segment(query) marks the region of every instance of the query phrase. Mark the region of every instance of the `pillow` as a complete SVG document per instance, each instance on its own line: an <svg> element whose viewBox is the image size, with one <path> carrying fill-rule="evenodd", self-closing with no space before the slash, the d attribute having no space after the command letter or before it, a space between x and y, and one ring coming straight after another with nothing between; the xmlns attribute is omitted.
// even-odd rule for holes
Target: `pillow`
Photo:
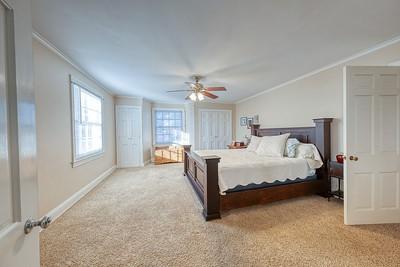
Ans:
<svg viewBox="0 0 400 267"><path fill-rule="evenodd" d="M251 136L251 139L249 144L246 150L249 151L254 151L254 153L257 149L261 141L261 137L255 136Z"/></svg>
<svg viewBox="0 0 400 267"><path fill-rule="evenodd" d="M292 158L296 157L296 150L297 146L301 143L295 138L289 138L286 143L285 151L284 156L286 156L290 158Z"/></svg>
<svg viewBox="0 0 400 267"><path fill-rule="evenodd" d="M318 150L314 144L308 144L300 143L297 148L296 151L296 157L306 159L306 160L308 164L311 169L316 169L320 168L323 164L323 162L318 151Z"/></svg>
<svg viewBox="0 0 400 267"><path fill-rule="evenodd" d="M297 146L296 153L296 157L299 158L310 159L314 159L315 157L313 144L309 144L301 143Z"/></svg>
<svg viewBox="0 0 400 267"><path fill-rule="evenodd" d="M290 133L285 134L276 136L266 136L262 137L261 141L256 151L257 154L262 156L281 157L282 157L285 149L285 145Z"/></svg>

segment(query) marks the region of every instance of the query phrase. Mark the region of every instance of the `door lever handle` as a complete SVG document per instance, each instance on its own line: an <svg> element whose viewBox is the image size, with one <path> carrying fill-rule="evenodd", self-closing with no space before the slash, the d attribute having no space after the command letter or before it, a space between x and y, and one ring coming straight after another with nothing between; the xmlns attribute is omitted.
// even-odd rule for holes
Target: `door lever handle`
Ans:
<svg viewBox="0 0 400 267"><path fill-rule="evenodd" d="M46 229L50 224L52 220L50 217L46 216L45 216L40 220L36 221L29 219L27 220L25 224L24 229L25 234L29 234L32 230L35 227L39 226L43 229Z"/></svg>

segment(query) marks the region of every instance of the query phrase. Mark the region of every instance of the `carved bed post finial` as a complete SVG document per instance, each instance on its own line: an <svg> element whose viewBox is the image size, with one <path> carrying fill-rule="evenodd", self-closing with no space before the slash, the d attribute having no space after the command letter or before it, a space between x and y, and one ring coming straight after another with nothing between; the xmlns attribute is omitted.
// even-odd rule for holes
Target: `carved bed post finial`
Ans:
<svg viewBox="0 0 400 267"><path fill-rule="evenodd" d="M257 131L260 127L260 124L252 124L251 127L251 135L257 136L258 134L257 135Z"/></svg>

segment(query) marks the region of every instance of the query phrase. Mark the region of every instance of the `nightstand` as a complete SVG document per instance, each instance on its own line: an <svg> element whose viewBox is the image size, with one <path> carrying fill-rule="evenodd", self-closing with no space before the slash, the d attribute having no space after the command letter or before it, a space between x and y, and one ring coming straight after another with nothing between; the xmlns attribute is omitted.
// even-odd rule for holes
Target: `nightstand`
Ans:
<svg viewBox="0 0 400 267"><path fill-rule="evenodd" d="M343 181L343 163L339 163L335 161L330 161L329 164L329 182L330 188L329 188L331 198L332 197L336 197L340 199L343 199L343 190L341 187L341 181ZM332 179L337 179L338 185L338 189L334 191L333 192L331 188L332 184ZM330 198L330 197L328 197L328 201Z"/></svg>

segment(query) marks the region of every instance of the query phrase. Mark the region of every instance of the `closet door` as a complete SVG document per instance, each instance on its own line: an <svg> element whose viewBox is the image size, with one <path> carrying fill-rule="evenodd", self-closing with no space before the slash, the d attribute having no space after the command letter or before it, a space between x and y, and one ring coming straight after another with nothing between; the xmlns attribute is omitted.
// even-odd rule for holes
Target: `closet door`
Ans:
<svg viewBox="0 0 400 267"><path fill-rule="evenodd" d="M204 150L215 149L226 149L228 144L230 144L232 140L232 122L231 111L227 110L210 110L200 110L199 117L200 146L200 149Z"/></svg>
<svg viewBox="0 0 400 267"><path fill-rule="evenodd" d="M137 167L143 165L142 158L142 124L141 111L140 107L126 106L116 106L116 123L117 145L117 164L119 168L132 167Z"/></svg>

